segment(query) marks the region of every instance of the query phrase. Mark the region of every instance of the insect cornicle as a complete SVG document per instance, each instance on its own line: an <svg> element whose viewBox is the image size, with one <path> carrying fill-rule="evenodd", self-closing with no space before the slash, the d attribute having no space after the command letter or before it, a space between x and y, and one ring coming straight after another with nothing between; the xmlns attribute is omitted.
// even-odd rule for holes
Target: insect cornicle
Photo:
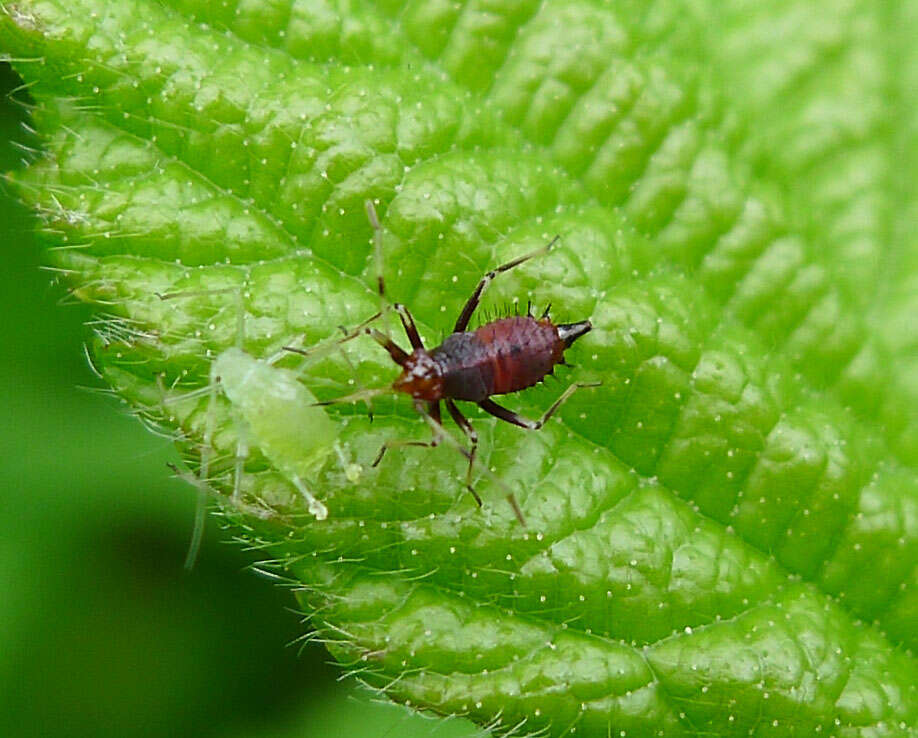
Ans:
<svg viewBox="0 0 918 738"><path fill-rule="evenodd" d="M455 400L473 402L483 410L501 420L529 430L539 430L572 394L581 388L599 386L599 382L574 383L552 404L539 420L527 419L493 401L490 397L519 391L540 383L559 364L564 364L564 351L593 328L590 320L554 325L547 308L538 319L530 314L499 318L470 331L468 325L487 287L496 277L549 250L559 239L558 235L544 246L497 267L483 276L459 315L451 333L440 345L430 349L424 347L411 313L404 305L387 301L382 270L382 230L372 202L366 201L366 210L374 232L374 243L379 274L377 280L382 309L338 342L344 342L361 335L369 335L386 350L402 371L389 389L365 390L318 404L325 405L364 400L393 390L412 396L416 410L432 425L434 433L431 441L386 441L372 465L378 465L388 449L400 446L437 446L443 438L440 403L444 403L449 414L470 441L470 450L457 446L469 462L466 485L480 507L481 501L471 482L478 441L478 434L456 405ZM391 309L398 314L412 349L409 354L383 332L368 325ZM511 492L508 498L519 521L525 525L519 506ZM284 347L298 353L308 353L295 347Z"/></svg>

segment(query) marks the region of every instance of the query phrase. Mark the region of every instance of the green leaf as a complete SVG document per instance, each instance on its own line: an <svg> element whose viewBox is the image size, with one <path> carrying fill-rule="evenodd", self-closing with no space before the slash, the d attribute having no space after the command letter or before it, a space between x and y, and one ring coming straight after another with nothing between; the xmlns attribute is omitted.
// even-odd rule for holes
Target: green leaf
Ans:
<svg viewBox="0 0 918 738"><path fill-rule="evenodd" d="M498 732L598 735L910 735L918 722L916 643L918 532L918 341L918 243L915 238L916 10L878 2L635 2L352 3L69 0L1 3L0 42L31 89L44 150L14 184L40 217L49 260L66 275L76 296L99 307L93 358L109 384L143 417L175 435L196 475L220 494L222 511L292 579L315 628L344 667L395 700L443 714L462 714ZM482 273L561 234L561 247L495 280L485 302L551 302L559 320L591 319L595 329L568 352L575 367L560 382L602 380L602 387L576 393L552 423L536 434L471 413L482 440L476 477L482 510L464 490L465 459L452 448L392 450L376 468L370 464L384 440L430 437L406 398L376 399L372 424L359 407L311 403L389 384L397 373L383 350L362 338L335 347L338 326L356 326L378 310L367 198L378 203L388 294L410 307L429 346L447 331ZM507 404L534 418L563 388L551 382L507 399ZM528 523L522 528L504 498L513 489ZM289 344L320 348L312 360L282 351Z"/></svg>

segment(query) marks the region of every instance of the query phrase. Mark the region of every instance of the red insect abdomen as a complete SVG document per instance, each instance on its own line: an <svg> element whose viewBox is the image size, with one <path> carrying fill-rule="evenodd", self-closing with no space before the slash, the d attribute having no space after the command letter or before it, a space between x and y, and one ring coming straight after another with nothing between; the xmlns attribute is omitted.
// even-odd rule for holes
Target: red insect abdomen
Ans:
<svg viewBox="0 0 918 738"><path fill-rule="evenodd" d="M447 337L441 345L431 350L430 355L438 367L438 375L442 381L440 397L479 402L492 395L511 393L534 385L552 370L553 366L563 360L564 342L559 336L558 329L548 320L539 320L529 317L512 317L494 321L471 332L454 333Z"/></svg>
<svg viewBox="0 0 918 738"><path fill-rule="evenodd" d="M498 320L478 328L474 333L485 347L492 374L491 394L504 394L514 392L535 385L551 372L555 364L563 360L564 343L559 339L557 328L548 320L539 320L529 317L511 317Z"/></svg>

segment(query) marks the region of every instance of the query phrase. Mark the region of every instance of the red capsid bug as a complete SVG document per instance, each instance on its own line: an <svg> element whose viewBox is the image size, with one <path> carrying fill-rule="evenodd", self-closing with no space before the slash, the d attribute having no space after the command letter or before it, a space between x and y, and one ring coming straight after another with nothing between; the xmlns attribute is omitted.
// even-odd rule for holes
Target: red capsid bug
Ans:
<svg viewBox="0 0 918 738"><path fill-rule="evenodd" d="M430 349L425 348L410 311L402 303L389 303L382 274L382 231L372 201L366 201L366 209L373 231L378 272L377 285L382 310L337 342L348 341L360 335L368 335L383 347L402 370L390 389L366 390L318 404L324 405L365 400L392 390L410 395L418 413L423 415L434 431L431 441L390 440L383 444L372 466L378 466L388 449L401 446L437 446L443 439L440 402L444 403L449 414L470 441L470 450L457 446L469 462L465 485L480 507L482 503L471 482L479 438L472 425L455 404L456 400L473 402L486 412L501 420L529 430L539 430L575 392L582 388L600 386L600 382L572 383L538 420L528 419L494 402L490 397L516 392L535 385L552 373L556 365L565 364L564 351L593 328L590 320L555 325L549 315L550 304L538 319L530 313L493 320L471 331L467 329L486 289L497 276L549 251L560 238L556 236L546 245L497 267L484 275L461 311L451 333L440 345ZM368 325L390 310L398 314L412 350L408 353L383 332ZM508 498L520 523L526 525L514 495L510 493ZM286 346L288 350L308 355L308 351Z"/></svg>

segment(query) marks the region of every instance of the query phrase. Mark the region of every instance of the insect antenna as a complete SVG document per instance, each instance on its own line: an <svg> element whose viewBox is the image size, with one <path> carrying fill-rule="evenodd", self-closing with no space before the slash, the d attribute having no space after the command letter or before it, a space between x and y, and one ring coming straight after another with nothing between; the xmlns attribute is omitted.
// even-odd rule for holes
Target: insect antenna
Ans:
<svg viewBox="0 0 918 738"><path fill-rule="evenodd" d="M390 307L385 291L384 270L384 257L382 245L382 229L372 200L368 199L365 202L365 208L369 222L373 231L373 242L377 272L376 278L377 284L377 290L380 302L380 312L384 314Z"/></svg>
<svg viewBox="0 0 918 738"><path fill-rule="evenodd" d="M343 348L340 351L342 357L349 368L354 378L354 381L360 391L364 391L367 389L363 384L360 378L356 367L346 352ZM367 406L369 421L372 423L374 416L374 412L371 398L367 398L365 402ZM339 329L347 336L347 329L343 326L339 326Z"/></svg>
<svg viewBox="0 0 918 738"><path fill-rule="evenodd" d="M393 310L397 313L413 350L423 349L424 347L413 318L407 307L397 302L390 302L385 290L384 267L384 254L382 246L383 230L379 220L372 200L366 199L365 207L369 222L373 230L373 239L377 272L376 280L377 284L377 290L380 302L380 314L384 315ZM401 363L390 348L386 347L397 363ZM388 335L383 334L391 346L395 344Z"/></svg>
<svg viewBox="0 0 918 738"><path fill-rule="evenodd" d="M308 348L291 345L282 346L282 351L295 353L311 359L317 359L336 349L340 349L342 344L364 335L370 336L387 351L394 362L402 366L408 361L410 354L401 348L385 331L371 325L393 311L397 313L413 350L423 349L423 344L410 311L403 304L390 302L386 293L384 273L383 231L373 201L368 199L364 203L368 220L373 231L373 247L376 266L376 290L379 301L379 311L352 330L342 329L344 336L334 341ZM368 406L369 418L373 418L371 399L377 395L390 392L389 388L378 390L363 387L358 381L359 391L333 401L318 403L323 405L348 402L365 401ZM346 355L345 360L353 367Z"/></svg>
<svg viewBox="0 0 918 738"><path fill-rule="evenodd" d="M366 402L367 400L380 395L389 394L394 392L390 387L384 388L373 388L363 389L357 392L328 400L313 403L313 406L327 406L335 404L339 404L354 403L362 401Z"/></svg>
<svg viewBox="0 0 918 738"><path fill-rule="evenodd" d="M308 348L291 345L282 346L280 351L295 353L316 360L320 359L336 350L343 344L353 340L365 334L368 327L374 322L382 317L383 313L377 312L349 331L345 330L345 335L341 338L324 341ZM285 354L281 353L267 359L269 363L274 363Z"/></svg>
<svg viewBox="0 0 918 738"><path fill-rule="evenodd" d="M345 326L338 326L344 335L341 339L332 340L307 348L289 345L283 346L281 352L269 358L268 363L273 364L287 353L295 353L315 361L337 349L353 375L354 381L361 390L365 389L359 377L356 367L342 345L366 333L368 329L369 324L381 317L382 313L376 313L353 330L349 332ZM372 423L374 415L372 404L367 402L369 418Z"/></svg>

